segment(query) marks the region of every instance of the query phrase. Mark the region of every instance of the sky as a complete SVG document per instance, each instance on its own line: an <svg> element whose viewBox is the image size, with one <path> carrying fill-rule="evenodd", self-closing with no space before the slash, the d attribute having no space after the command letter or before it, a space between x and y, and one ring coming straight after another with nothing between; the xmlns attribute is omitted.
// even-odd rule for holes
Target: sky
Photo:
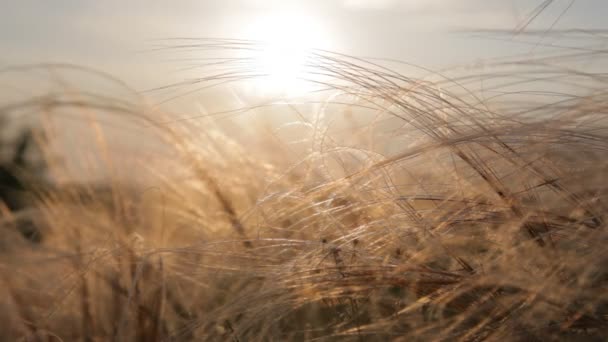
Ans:
<svg viewBox="0 0 608 342"><path fill-rule="evenodd" d="M196 71L178 72L185 65L166 54L159 54L153 50L161 39L181 37L204 38L214 37L262 40L285 45L266 53L259 58L259 65L271 73L280 74L274 86L285 87L284 75L297 74L298 54L291 46L324 49L361 57L391 59L419 65L434 70L478 63L489 58L529 53L541 53L555 48L545 46L552 44L561 48L584 46L590 42L553 36L545 37L508 34L499 36L478 30L501 30L508 33L515 31L544 0L218 0L186 0L164 1L140 0L6 0L0 6L0 68L33 63L66 63L93 68L117 77L135 92L155 96L147 90L198 75ZM584 30L604 30L608 4L607 0L554 0L552 4L527 27L527 31L562 30L574 28ZM68 145L83 145L80 128L63 123L64 130L77 132ZM95 92L100 91L100 86L92 80L79 83ZM207 95L207 103L220 103L218 94ZM133 131L126 131L123 141L137 140ZM0 73L0 87L7 84L7 73ZM192 58L205 58L204 52L197 52ZM117 130L110 134L117 137Z"/></svg>
<svg viewBox="0 0 608 342"><path fill-rule="evenodd" d="M255 0L184 0L178 1L120 0L61 0L47 1L20 0L3 2L0 6L0 66L39 62L66 62L93 67L119 76L137 89L143 89L162 80L176 66L149 51L156 39L179 37L223 37L265 39L264 34L283 31L290 33L295 30L306 36L312 46L359 56L397 59L431 68L438 68L470 62L480 59L526 51L530 46L518 43L519 39L500 41L475 36L466 30L479 29L513 29L523 22L542 0ZM565 15L556 23L555 28L604 29L604 17L608 12L608 2L604 0L576 0ZM551 25L571 0L556 0L533 24L540 28ZM256 29L256 23L263 22L271 18L264 29ZM271 19L284 16L284 21ZM289 25L304 26L295 29Z"/></svg>

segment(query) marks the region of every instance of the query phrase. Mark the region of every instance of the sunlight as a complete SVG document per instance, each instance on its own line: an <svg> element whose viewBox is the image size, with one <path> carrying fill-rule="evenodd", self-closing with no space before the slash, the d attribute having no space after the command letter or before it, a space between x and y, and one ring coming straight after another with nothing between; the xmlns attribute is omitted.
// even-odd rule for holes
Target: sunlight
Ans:
<svg viewBox="0 0 608 342"><path fill-rule="evenodd" d="M305 80L309 71L310 53L313 48L321 48L327 45L328 40L318 21L311 17L291 12L280 12L257 17L246 30L246 35L252 39L262 44L254 51L252 56L255 70L263 76L252 85L256 93L288 96L302 94L310 87Z"/></svg>

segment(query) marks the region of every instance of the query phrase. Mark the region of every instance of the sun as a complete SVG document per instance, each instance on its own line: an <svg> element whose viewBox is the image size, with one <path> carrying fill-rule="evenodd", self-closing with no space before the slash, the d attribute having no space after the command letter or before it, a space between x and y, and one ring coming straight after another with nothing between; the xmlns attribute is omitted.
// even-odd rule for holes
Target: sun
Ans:
<svg viewBox="0 0 608 342"><path fill-rule="evenodd" d="M258 76L253 85L257 93L265 94L294 95L305 92L310 85L308 81L313 62L311 53L314 48L325 48L328 43L328 38L319 21L313 17L293 12L278 12L257 16L246 29L245 36L257 42L250 55L253 69Z"/></svg>

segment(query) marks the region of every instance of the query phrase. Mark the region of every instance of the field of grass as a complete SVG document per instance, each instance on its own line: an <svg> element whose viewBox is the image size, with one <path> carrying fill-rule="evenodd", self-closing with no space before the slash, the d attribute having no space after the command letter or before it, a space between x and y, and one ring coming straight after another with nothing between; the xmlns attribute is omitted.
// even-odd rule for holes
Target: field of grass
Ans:
<svg viewBox="0 0 608 342"><path fill-rule="evenodd" d="M96 142L90 152L100 163L77 162L105 168L103 182L71 181L71 173L54 159L58 153L71 154L64 148L51 151L41 138L46 179L24 181L30 202L24 210L2 209L0 336L2 340L51 341L189 341L392 340L415 341L604 341L608 336L608 259L607 206L608 136L606 79L604 72L585 72L569 67L586 53L493 61L485 73L467 69L450 75L428 72L429 77L412 77L384 64L319 50L314 56L314 83L320 90L293 101L270 102L216 115L201 115L182 121L150 104L149 98L106 95L63 85L43 95L3 103L0 112L12 117L36 113L49 142L63 130L48 122L57 117L82 117L95 129L78 137ZM136 120L159 140L127 167L97 122L119 117ZM201 66L201 77L173 86L180 97L207 86L257 77L243 61L227 59ZM235 40L170 41L171 52L250 49L252 43ZM78 72L107 80L107 76L67 65L44 65L1 70L11 77ZM24 233L23 226L36 230L36 240ZM266 114L290 119L261 119Z"/></svg>

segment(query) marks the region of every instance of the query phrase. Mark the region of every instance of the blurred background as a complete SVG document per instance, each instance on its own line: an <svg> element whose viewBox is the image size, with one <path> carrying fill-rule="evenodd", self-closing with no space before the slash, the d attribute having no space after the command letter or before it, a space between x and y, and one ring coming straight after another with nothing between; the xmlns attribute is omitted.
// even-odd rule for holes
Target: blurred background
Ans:
<svg viewBox="0 0 608 342"><path fill-rule="evenodd" d="M560 56L544 62L591 70L602 64L607 41L604 21L608 3L603 0L341 0L312 1L308 0L154 1L40 1L23 0L2 3L0 13L0 93L7 124L34 117L38 120L40 111L24 109L23 103L51 92L94 94L132 103L144 102L178 121L185 118L194 122L204 115L227 112L213 117L236 136L255 135L260 131L245 132L243 115L229 115L236 108L252 108L271 99L309 95L310 91L301 81L307 54L314 49L328 50L362 58L391 68L409 77L424 77L435 72L452 77L462 71L468 75L485 72L486 65L510 58L529 60L544 56ZM133 156L149 160L162 151L146 125L135 124L126 116L98 108L96 113L64 110L46 116L45 129L54 133L54 142L66 160L75 175L102 174L107 162L99 160L99 150L90 153L91 146L100 146L99 132L103 133L105 147L113 157L131 160ZM197 88L197 79L208 74L213 58L239 57L244 51L226 49L221 56L207 48L216 43L225 47L226 41L197 41L192 38L225 38L250 40L267 45L246 53L252 67L265 75L239 87L231 83L221 87ZM266 108L250 111L246 117L266 116L278 124L292 122L295 118L281 107ZM466 84L474 91L491 88L489 77L479 76L479 82ZM318 106L308 105L302 112L318 112ZM185 48L189 44L204 44L205 48ZM83 172L83 159L89 164Z"/></svg>
<svg viewBox="0 0 608 342"><path fill-rule="evenodd" d="M540 53L549 49L563 49L565 45L575 47L575 42L562 40L558 37L497 36L473 31L484 30L506 30L512 32L530 20L540 6L548 3L545 9L526 27L526 31L549 29L556 30L572 28L591 31L604 28L605 15L608 3L602 0L558 0L552 1L506 0L347 0L307 1L283 0L174 1L170 2L136 0L132 1L23 1L4 2L0 14L0 65L47 62L62 62L94 67L119 77L138 91L165 84L177 65L150 52L157 39L184 37L214 37L265 40L290 40L309 47L327 49L357 56L395 59L427 67L434 70L496 57L524 53Z"/></svg>

